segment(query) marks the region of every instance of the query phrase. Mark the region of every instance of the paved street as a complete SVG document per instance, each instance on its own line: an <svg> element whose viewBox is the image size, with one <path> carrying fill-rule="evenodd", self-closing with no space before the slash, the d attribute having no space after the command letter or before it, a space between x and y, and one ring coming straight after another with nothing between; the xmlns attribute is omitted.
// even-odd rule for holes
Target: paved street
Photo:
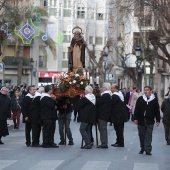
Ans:
<svg viewBox="0 0 170 170"><path fill-rule="evenodd" d="M110 146L111 144L115 142L115 133L112 126L108 126L109 143L109 149L97 149L95 144L91 150L84 150L80 149L81 141L79 130L79 124L72 121L71 124L74 140L75 146L61 146L57 149L47 148L34 148L25 146L24 129L24 125L22 124L19 130L14 130L12 126L10 128L10 136L1 139L5 144L0 146L0 170L53 170L57 169L62 170L123 170L170 170L170 146L167 146L164 137L163 125L161 124L159 128L155 127L153 137L153 147L152 156L140 155L138 153L140 149L139 146L138 136L136 126L131 122L127 122L125 125L125 148L115 148ZM58 128L56 128L55 141L57 144L59 141Z"/></svg>

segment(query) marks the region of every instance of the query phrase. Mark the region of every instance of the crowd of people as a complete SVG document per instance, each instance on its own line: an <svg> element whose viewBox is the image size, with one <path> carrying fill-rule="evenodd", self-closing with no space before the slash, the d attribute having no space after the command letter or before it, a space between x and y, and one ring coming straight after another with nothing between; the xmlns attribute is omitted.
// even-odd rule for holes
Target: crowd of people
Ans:
<svg viewBox="0 0 170 170"><path fill-rule="evenodd" d="M97 148L108 149L108 139L107 126L109 121L112 125L113 124L116 135L116 139L114 144L110 145L114 147L124 147L124 123L131 119L137 126L141 150L140 150L139 154L146 152L146 155L151 155L152 147L152 133L154 125L159 126L160 120L160 110L157 97L150 86L145 86L143 94L141 90L131 86L128 91L124 88L119 90L118 86L114 84L110 85L110 83L103 83L101 89L97 88L93 88L89 85L86 86L84 93L71 99L69 96L61 96L61 97L54 95L54 86L52 85L42 86L37 89L33 86L25 86L15 87L9 90L4 86L0 88L0 144L4 144L1 139L9 134L7 126L7 119L12 116L14 124L14 129L19 129L20 123L20 116L22 112L23 122L25 125L25 132L26 146L49 148L58 148L58 145L65 145L66 139L65 133L69 141L67 145L74 145L74 143L70 125L72 113L74 110L74 121L80 122L80 133L85 143L80 149L91 149L93 145L93 136L92 131L93 125L99 126L100 144ZM167 98L163 102L161 106L161 110L163 113L163 122L165 130L165 139L168 145L170 145L170 92L166 94ZM60 141L57 145L54 141L54 138L57 119L59 129ZM43 143L40 145L41 128L42 130L42 137Z"/></svg>

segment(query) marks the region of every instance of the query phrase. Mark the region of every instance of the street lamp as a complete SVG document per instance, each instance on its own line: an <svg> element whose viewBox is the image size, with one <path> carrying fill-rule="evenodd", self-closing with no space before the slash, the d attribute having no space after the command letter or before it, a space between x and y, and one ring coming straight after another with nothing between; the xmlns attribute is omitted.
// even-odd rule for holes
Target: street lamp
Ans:
<svg viewBox="0 0 170 170"><path fill-rule="evenodd" d="M138 80L139 76L139 71L140 67L139 69L140 66L139 61L141 53L141 48L138 46L136 46L135 51L136 59L137 57L136 64L136 76L138 89L140 85L140 81Z"/></svg>
<svg viewBox="0 0 170 170"><path fill-rule="evenodd" d="M105 51L103 54L103 58L104 68L104 83L106 80L106 75L107 63L108 55Z"/></svg>
<svg viewBox="0 0 170 170"><path fill-rule="evenodd" d="M32 84L33 72L34 61L33 58L30 58L31 71L31 86Z"/></svg>

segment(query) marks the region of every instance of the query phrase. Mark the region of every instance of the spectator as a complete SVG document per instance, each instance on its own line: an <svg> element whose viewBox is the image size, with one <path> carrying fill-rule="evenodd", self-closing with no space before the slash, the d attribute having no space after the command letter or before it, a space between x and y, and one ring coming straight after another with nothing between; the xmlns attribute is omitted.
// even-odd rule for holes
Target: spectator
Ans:
<svg viewBox="0 0 170 170"><path fill-rule="evenodd" d="M139 153L139 154L143 154L145 150L146 154L147 155L153 155L151 154L152 148L151 144L152 140L152 134L153 128L155 121L154 119L156 118L156 126L159 126L160 120L160 113L158 101L152 93L152 88L149 86L145 86L144 89L144 95L138 98L137 100L135 109L134 114L134 123L138 125L138 131L140 142L141 149Z"/></svg>
<svg viewBox="0 0 170 170"><path fill-rule="evenodd" d="M7 93L7 88L3 86L3 87L0 88L0 144L4 144L1 140L1 138L6 136L9 135L7 124L7 119L11 117L11 102L10 98L6 95Z"/></svg>
<svg viewBox="0 0 170 170"><path fill-rule="evenodd" d="M22 98L20 95L20 93L17 89L14 93L14 95L11 100L11 108L13 115L14 129L19 129L20 121L21 110Z"/></svg>
<svg viewBox="0 0 170 170"><path fill-rule="evenodd" d="M163 113L163 120L165 135L165 139L167 143L167 145L170 145L170 93L169 91L168 98L169 99L164 100L161 106L161 109Z"/></svg>

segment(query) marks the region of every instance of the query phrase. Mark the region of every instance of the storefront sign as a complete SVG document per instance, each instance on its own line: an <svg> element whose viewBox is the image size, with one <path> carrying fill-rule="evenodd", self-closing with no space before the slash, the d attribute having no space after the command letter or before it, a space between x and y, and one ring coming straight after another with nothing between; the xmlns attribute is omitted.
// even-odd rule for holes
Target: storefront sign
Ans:
<svg viewBox="0 0 170 170"><path fill-rule="evenodd" d="M60 78L60 77L62 74L62 72L39 72L39 77L42 78Z"/></svg>

